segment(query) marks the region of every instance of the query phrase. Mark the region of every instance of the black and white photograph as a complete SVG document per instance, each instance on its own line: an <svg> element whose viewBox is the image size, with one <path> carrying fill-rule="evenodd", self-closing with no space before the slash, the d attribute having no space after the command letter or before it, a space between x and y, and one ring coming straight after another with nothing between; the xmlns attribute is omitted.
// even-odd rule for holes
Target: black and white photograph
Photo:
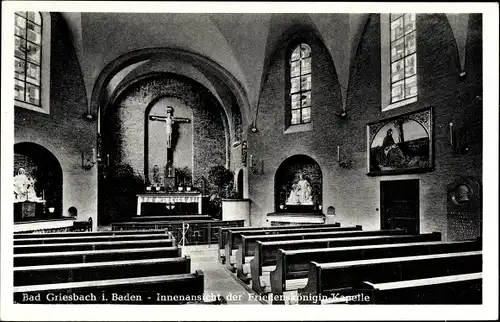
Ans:
<svg viewBox="0 0 500 322"><path fill-rule="evenodd" d="M235 3L6 1L2 3L2 212L1 224L2 320L206 320L443 319L490 319L498 313L498 3L433 3L414 5L407 3Z"/></svg>

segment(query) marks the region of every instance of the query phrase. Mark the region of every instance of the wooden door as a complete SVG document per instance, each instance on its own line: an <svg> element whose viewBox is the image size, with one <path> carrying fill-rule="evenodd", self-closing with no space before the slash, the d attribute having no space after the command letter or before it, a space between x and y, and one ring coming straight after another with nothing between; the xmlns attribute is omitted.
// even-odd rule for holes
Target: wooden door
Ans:
<svg viewBox="0 0 500 322"><path fill-rule="evenodd" d="M380 183L381 195L381 229L398 229L396 228L406 229L409 234L419 234L419 179L416 180L407 180L383 181Z"/></svg>

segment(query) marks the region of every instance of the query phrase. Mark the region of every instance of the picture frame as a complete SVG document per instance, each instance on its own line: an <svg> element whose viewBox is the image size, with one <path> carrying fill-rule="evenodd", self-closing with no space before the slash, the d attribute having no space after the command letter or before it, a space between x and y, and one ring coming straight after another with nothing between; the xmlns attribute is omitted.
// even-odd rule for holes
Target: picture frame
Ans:
<svg viewBox="0 0 500 322"><path fill-rule="evenodd" d="M433 110L432 107L428 107L423 109L376 121L367 124L367 175L373 176L428 172L434 170Z"/></svg>

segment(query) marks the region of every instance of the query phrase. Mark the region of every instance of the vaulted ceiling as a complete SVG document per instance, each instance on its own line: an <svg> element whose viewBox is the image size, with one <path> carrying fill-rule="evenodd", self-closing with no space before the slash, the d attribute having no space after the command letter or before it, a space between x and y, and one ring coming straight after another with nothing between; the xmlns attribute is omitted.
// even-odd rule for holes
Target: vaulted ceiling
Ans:
<svg viewBox="0 0 500 322"><path fill-rule="evenodd" d="M267 65L286 34L294 28L302 26L315 31L320 37L331 54L342 89L342 100L345 105L350 67L369 14L343 14L265 13L253 14L249 13L201 14L187 13L75 13L68 12L62 14L67 22L84 77L89 103L97 79L106 66L122 55L145 48L167 48L180 49L200 55L216 63L226 70L237 80L247 97L251 115L256 109L262 83ZM107 86L108 93L112 92L119 83L129 75L138 75L140 70L146 72L159 65L144 61L134 63L117 74ZM456 37L459 50L464 50L467 31L467 14L463 15L449 15L450 24ZM464 53L459 53L462 61ZM198 72L190 71L193 75Z"/></svg>

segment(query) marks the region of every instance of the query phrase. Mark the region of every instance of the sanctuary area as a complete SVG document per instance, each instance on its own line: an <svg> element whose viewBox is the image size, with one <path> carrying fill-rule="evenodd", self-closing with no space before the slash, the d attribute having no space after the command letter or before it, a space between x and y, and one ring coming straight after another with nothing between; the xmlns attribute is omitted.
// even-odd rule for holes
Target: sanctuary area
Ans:
<svg viewBox="0 0 500 322"><path fill-rule="evenodd" d="M483 165L483 31L482 14L380 13L138 13L18 11L14 13L14 99L13 238L14 303L19 304L252 304L256 305L353 304L482 304L483 266Z"/></svg>

